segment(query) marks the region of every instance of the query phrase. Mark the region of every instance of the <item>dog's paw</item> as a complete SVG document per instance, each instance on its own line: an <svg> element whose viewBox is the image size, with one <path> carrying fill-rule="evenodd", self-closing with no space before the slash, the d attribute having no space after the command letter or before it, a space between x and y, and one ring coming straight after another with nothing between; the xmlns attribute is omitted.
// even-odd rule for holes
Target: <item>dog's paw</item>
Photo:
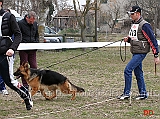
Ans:
<svg viewBox="0 0 160 119"><path fill-rule="evenodd" d="M75 100L75 97L72 97L71 100Z"/></svg>
<svg viewBox="0 0 160 119"><path fill-rule="evenodd" d="M45 98L46 100L50 100L52 99L48 96L46 96Z"/></svg>
<svg viewBox="0 0 160 119"><path fill-rule="evenodd" d="M45 98L47 100L51 100L49 98Z"/></svg>

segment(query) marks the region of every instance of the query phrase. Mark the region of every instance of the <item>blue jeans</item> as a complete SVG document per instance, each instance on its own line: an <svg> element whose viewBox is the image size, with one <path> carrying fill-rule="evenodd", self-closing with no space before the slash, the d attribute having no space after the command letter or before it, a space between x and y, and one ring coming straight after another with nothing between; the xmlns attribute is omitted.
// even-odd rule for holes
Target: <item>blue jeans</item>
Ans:
<svg viewBox="0 0 160 119"><path fill-rule="evenodd" d="M7 89L6 88L3 80L1 76L0 77L0 91Z"/></svg>
<svg viewBox="0 0 160 119"><path fill-rule="evenodd" d="M124 91L124 95L130 95L130 93L132 82L132 72L133 70L136 77L138 87L140 95L148 96L147 95L146 87L145 85L143 73L142 68L142 62L146 56L148 54L133 54L132 58L128 64L127 65L124 71L125 85Z"/></svg>

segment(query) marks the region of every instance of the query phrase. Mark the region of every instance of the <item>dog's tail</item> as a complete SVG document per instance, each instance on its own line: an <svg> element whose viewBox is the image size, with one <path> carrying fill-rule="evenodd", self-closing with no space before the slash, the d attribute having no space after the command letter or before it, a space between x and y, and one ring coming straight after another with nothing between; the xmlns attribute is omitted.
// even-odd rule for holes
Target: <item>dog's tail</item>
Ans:
<svg viewBox="0 0 160 119"><path fill-rule="evenodd" d="M82 92L86 92L85 91L84 89L73 84L67 79L67 80L70 84L72 89L73 89L77 90L75 91L80 93Z"/></svg>

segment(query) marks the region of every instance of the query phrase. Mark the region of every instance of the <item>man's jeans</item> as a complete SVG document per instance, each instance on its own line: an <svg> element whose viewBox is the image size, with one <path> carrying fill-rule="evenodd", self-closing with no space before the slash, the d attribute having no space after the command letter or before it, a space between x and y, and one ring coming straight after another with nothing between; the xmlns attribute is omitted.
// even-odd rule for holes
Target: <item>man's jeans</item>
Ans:
<svg viewBox="0 0 160 119"><path fill-rule="evenodd" d="M140 95L145 95L143 96L147 95L146 88L145 84L144 79L142 68L142 62L146 56L148 54L133 54L132 58L128 64L127 65L124 71L125 85L124 91L124 95L130 95L130 93L132 82L132 72L134 69L134 73L136 77L138 87Z"/></svg>
<svg viewBox="0 0 160 119"><path fill-rule="evenodd" d="M3 80L1 76L0 77L0 91L7 89L6 88Z"/></svg>

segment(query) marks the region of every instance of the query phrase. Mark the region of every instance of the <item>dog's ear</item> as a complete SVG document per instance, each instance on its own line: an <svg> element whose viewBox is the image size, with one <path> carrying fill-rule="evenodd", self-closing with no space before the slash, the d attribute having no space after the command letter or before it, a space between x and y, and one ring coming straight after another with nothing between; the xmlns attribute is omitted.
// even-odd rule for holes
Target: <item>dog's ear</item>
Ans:
<svg viewBox="0 0 160 119"><path fill-rule="evenodd" d="M24 62L20 65L24 66L25 64L25 62Z"/></svg>
<svg viewBox="0 0 160 119"><path fill-rule="evenodd" d="M24 65L24 67L28 68L29 66L27 61Z"/></svg>

